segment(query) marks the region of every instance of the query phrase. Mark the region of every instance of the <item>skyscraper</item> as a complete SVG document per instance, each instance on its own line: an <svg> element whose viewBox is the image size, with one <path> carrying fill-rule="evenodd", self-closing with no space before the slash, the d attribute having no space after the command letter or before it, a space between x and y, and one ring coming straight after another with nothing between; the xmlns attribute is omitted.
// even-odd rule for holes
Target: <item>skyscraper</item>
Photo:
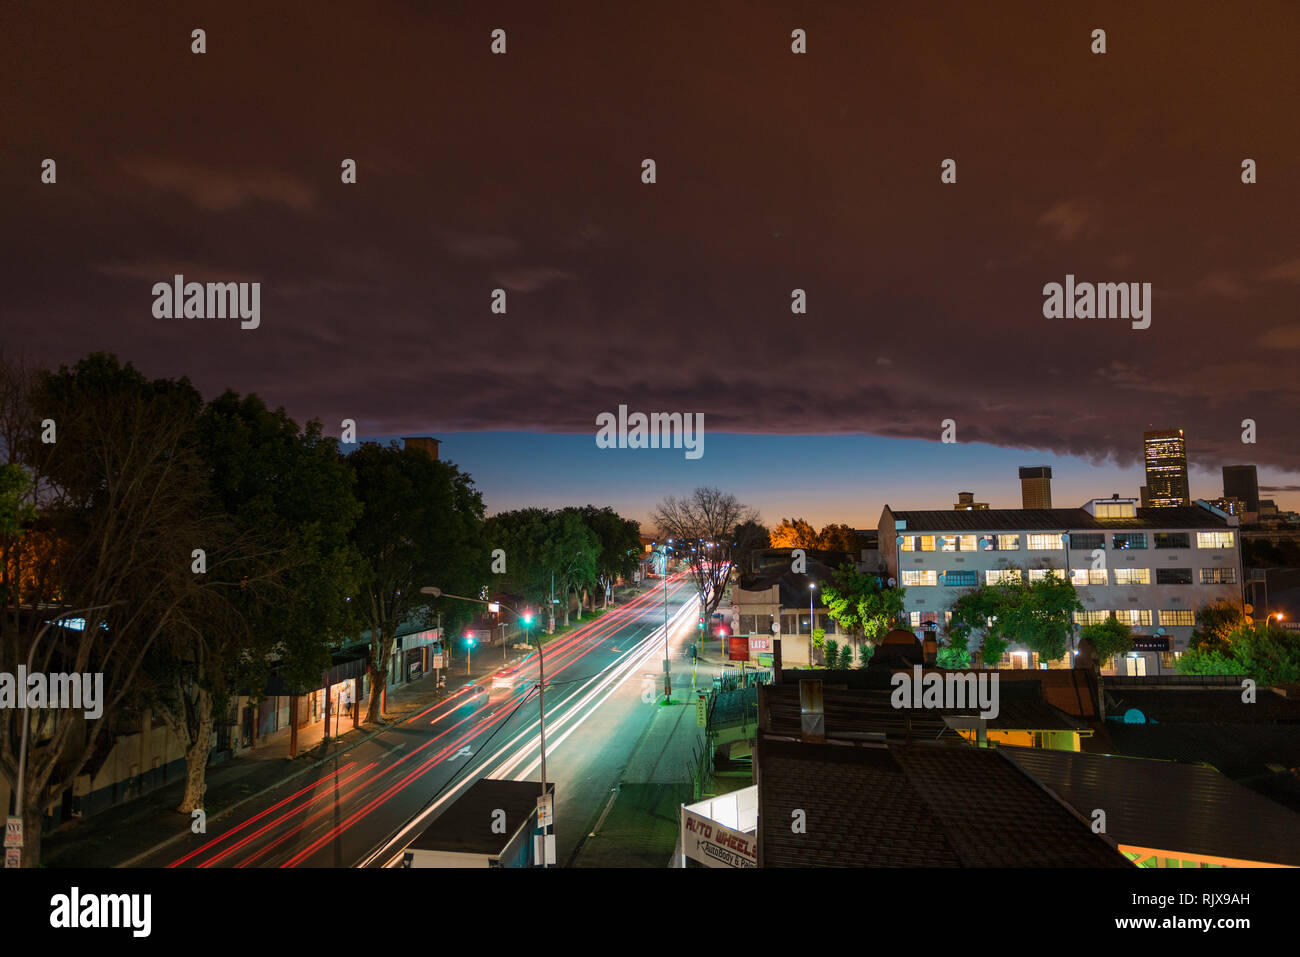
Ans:
<svg viewBox="0 0 1300 957"><path fill-rule="evenodd" d="M1190 504L1189 484L1184 433L1181 429L1145 431L1144 444L1146 483L1142 504L1151 507L1184 506Z"/></svg>
<svg viewBox="0 0 1300 957"><path fill-rule="evenodd" d="M1247 512L1259 512L1259 495L1256 465L1234 465L1222 467L1223 487L1224 498L1236 498L1245 504Z"/></svg>
<svg viewBox="0 0 1300 957"><path fill-rule="evenodd" d="M1019 475L1022 487L1022 509L1052 509L1051 490L1051 483L1052 471L1050 467L1039 466L1037 467L1019 467Z"/></svg>

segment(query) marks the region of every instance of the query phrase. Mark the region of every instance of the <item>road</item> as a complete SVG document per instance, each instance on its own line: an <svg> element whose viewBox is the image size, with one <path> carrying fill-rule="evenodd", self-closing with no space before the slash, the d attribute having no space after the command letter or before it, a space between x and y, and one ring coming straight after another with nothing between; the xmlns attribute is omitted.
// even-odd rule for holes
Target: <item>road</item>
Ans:
<svg viewBox="0 0 1300 957"><path fill-rule="evenodd" d="M233 819L141 864L155 867L314 867L391 866L407 843L474 780L485 777L540 781L536 653L506 671L479 679L422 712L323 765L309 784L299 778L252 801ZM661 699L665 590L661 585L545 646L547 778L556 786L555 829L559 861L564 863L609 794L612 783ZM688 580L676 576L667 588L675 698L680 696L679 680L689 685L688 666L681 653L695 634L696 596Z"/></svg>

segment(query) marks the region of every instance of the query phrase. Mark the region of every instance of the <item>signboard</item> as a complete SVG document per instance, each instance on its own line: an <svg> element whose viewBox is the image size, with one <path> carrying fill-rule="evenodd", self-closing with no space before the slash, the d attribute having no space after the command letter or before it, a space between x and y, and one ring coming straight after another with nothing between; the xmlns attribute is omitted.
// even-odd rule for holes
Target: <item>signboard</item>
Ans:
<svg viewBox="0 0 1300 957"><path fill-rule="evenodd" d="M713 868L757 868L756 836L732 829L692 811L683 806L681 828L683 851L686 857Z"/></svg>
<svg viewBox="0 0 1300 957"><path fill-rule="evenodd" d="M1170 650L1169 645L1169 638L1166 636L1159 637L1151 636L1135 636L1133 640L1132 650L1139 651L1149 651L1166 652Z"/></svg>
<svg viewBox="0 0 1300 957"><path fill-rule="evenodd" d="M756 652L771 652L771 639L749 636L748 646L751 653Z"/></svg>
<svg viewBox="0 0 1300 957"><path fill-rule="evenodd" d="M705 727L707 724L707 700L704 694L700 693L697 698L697 727Z"/></svg>
<svg viewBox="0 0 1300 957"><path fill-rule="evenodd" d="M23 844L23 819L16 816L8 816L6 821L3 846L7 849L14 848L21 848Z"/></svg>
<svg viewBox="0 0 1300 957"><path fill-rule="evenodd" d="M18 848L7 848L5 851L5 869L13 868L21 868L21 850Z"/></svg>
<svg viewBox="0 0 1300 957"><path fill-rule="evenodd" d="M759 667L768 668L774 667L774 656L771 654L761 654L757 656L757 663Z"/></svg>
<svg viewBox="0 0 1300 957"><path fill-rule="evenodd" d="M550 826L553 822L553 796L549 794L537 798L537 823L539 827L545 828Z"/></svg>
<svg viewBox="0 0 1300 957"><path fill-rule="evenodd" d="M749 649L748 638L745 636L731 636L727 639L728 647L728 659L734 661L740 661L744 662L749 660Z"/></svg>

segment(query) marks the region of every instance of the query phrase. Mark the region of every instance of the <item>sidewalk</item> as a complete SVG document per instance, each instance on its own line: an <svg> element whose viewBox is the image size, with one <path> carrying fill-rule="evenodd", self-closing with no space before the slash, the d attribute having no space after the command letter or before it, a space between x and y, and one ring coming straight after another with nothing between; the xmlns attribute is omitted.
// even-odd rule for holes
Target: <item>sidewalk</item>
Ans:
<svg viewBox="0 0 1300 957"><path fill-rule="evenodd" d="M713 675L723 672L722 664L700 659L694 690L691 686L691 662L678 655L673 660L673 704L658 703L655 715L636 744L616 786L615 794L592 828L593 833L582 841L567 865L573 867L671 867L679 842L680 804L693 802L692 769L697 752L705 745L704 729L696 726L696 690L709 690Z"/></svg>
<svg viewBox="0 0 1300 957"><path fill-rule="evenodd" d="M466 675L464 659L454 661L444 689L435 689L433 673L389 692L384 724L352 727L352 718L343 716L343 734L332 738L326 751L320 747L325 722L298 729L298 757L289 759L290 730L283 729L260 740L259 744L207 769L205 800L208 834L219 832L213 825L253 798L290 780L301 778L303 787L311 781L309 774L375 736L393 728L469 684L501 669L500 646L476 654L471 675ZM183 776L165 786L86 818L66 823L43 836L42 865L48 867L91 867L136 866L168 845L190 834L191 817L176 811L184 792ZM510 650L509 664L521 662L528 653ZM367 702L361 702L363 716Z"/></svg>

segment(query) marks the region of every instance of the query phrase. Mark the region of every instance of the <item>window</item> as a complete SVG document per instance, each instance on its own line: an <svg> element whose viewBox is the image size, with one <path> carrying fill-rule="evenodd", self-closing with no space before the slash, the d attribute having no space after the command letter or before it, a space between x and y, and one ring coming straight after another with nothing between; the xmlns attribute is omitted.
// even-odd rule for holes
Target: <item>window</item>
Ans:
<svg viewBox="0 0 1300 957"><path fill-rule="evenodd" d="M1096 518L1132 518L1136 517L1135 505L1131 502L1097 502L1094 506L1094 513Z"/></svg>
<svg viewBox="0 0 1300 957"><path fill-rule="evenodd" d="M1210 568L1200 568L1200 584L1237 584L1236 568Z"/></svg>
<svg viewBox="0 0 1300 957"><path fill-rule="evenodd" d="M740 619L739 634L743 635L760 634L768 633L758 624L759 616L748 614L741 614Z"/></svg>
<svg viewBox="0 0 1300 957"><path fill-rule="evenodd" d="M937 570L904 570L902 573L902 584L907 587L926 586L937 586Z"/></svg>
<svg viewBox="0 0 1300 957"><path fill-rule="evenodd" d="M1059 550L1063 548L1063 538L1061 533L1054 534L1028 534L1028 548L1035 550Z"/></svg>
<svg viewBox="0 0 1300 957"><path fill-rule="evenodd" d="M935 551L935 536L919 536L919 551Z"/></svg>
<svg viewBox="0 0 1300 957"><path fill-rule="evenodd" d="M1079 568L1071 569L1071 583L1076 586L1099 585L1108 585L1107 569Z"/></svg>
<svg viewBox="0 0 1300 957"><path fill-rule="evenodd" d="M1152 625L1152 611L1148 609L1119 609L1115 611L1115 618L1126 625L1133 626L1137 626L1141 625L1148 626Z"/></svg>
<svg viewBox="0 0 1300 957"><path fill-rule="evenodd" d="M899 546L900 550L910 552L915 550L914 548L915 536L903 536Z"/></svg>
<svg viewBox="0 0 1300 957"><path fill-rule="evenodd" d="M1045 581L1050 571L1055 576L1058 581L1062 579L1063 575L1059 570L1044 568L1028 569L1028 579L1032 582Z"/></svg>
<svg viewBox="0 0 1300 957"><path fill-rule="evenodd" d="M797 623L798 615L789 613L783 613L781 617L781 632L786 635L798 634Z"/></svg>
<svg viewBox="0 0 1300 957"><path fill-rule="evenodd" d="M1188 533L1154 533L1154 547L1157 549L1165 549L1190 548L1190 537Z"/></svg>
<svg viewBox="0 0 1300 957"><path fill-rule="evenodd" d="M945 552L952 552L958 550L958 536L954 535L937 536L939 543L939 550Z"/></svg>
<svg viewBox="0 0 1300 957"><path fill-rule="evenodd" d="M985 575L985 581L987 585L995 585L1004 582L1018 582L1023 580L1022 572L1018 569L998 569L996 570L986 570Z"/></svg>
<svg viewBox="0 0 1300 957"><path fill-rule="evenodd" d="M1192 569L1188 568L1161 568L1156 570L1156 584L1161 585L1189 585L1193 583Z"/></svg>
<svg viewBox="0 0 1300 957"><path fill-rule="evenodd" d="M1146 549L1147 545L1145 533L1125 533L1112 535L1112 549L1119 550Z"/></svg>
<svg viewBox="0 0 1300 957"><path fill-rule="evenodd" d="M977 550L975 535L963 535L959 537L959 546L958 550L963 551L973 551Z"/></svg>
<svg viewBox="0 0 1300 957"><path fill-rule="evenodd" d="M924 612L914 611L909 613L909 620L910 624L913 629L919 629L924 623L931 622L937 624L938 616L937 612L930 611Z"/></svg>
<svg viewBox="0 0 1300 957"><path fill-rule="evenodd" d="M1188 609L1170 610L1166 609L1159 612L1159 624L1162 626L1194 626L1194 612Z"/></svg>
<svg viewBox="0 0 1300 957"><path fill-rule="evenodd" d="M1197 548L1234 548L1235 534L1231 532L1219 532L1197 532Z"/></svg>
<svg viewBox="0 0 1300 957"><path fill-rule="evenodd" d="M1115 568L1114 572L1116 585L1150 585L1150 569L1144 568Z"/></svg>
<svg viewBox="0 0 1300 957"><path fill-rule="evenodd" d="M1070 537L1070 548L1078 550L1088 551L1105 547L1104 534L1100 533L1072 533Z"/></svg>
<svg viewBox="0 0 1300 957"><path fill-rule="evenodd" d="M1107 610L1088 610L1083 612L1075 612L1074 617L1075 623L1079 625L1100 624L1111 618L1111 611Z"/></svg>
<svg viewBox="0 0 1300 957"><path fill-rule="evenodd" d="M997 550L1019 550L1020 546L1019 542L1020 538L1019 534L1004 535L1000 534L996 536L996 546Z"/></svg>
<svg viewBox="0 0 1300 957"><path fill-rule="evenodd" d="M977 574L975 570L950 570L945 572L943 584L948 587L977 586Z"/></svg>

